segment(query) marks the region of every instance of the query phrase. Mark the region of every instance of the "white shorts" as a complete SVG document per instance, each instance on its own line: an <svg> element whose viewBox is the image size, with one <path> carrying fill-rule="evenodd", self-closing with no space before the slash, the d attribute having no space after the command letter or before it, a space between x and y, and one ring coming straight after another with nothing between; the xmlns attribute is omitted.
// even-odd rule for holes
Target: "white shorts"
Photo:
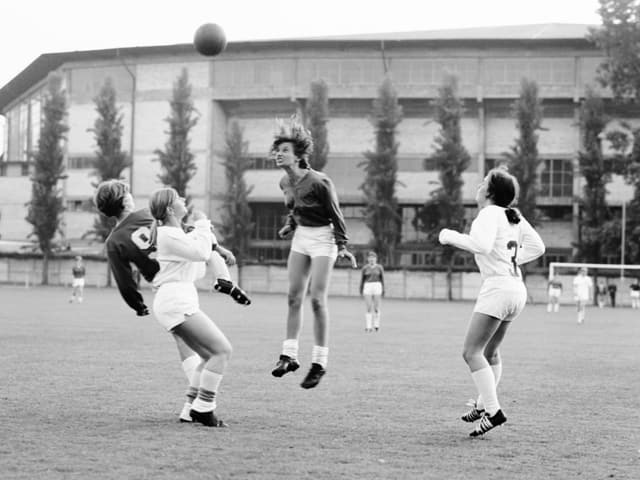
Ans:
<svg viewBox="0 0 640 480"><path fill-rule="evenodd" d="M630 293L630 297L633 298L640 298L640 291L631 291Z"/></svg>
<svg viewBox="0 0 640 480"><path fill-rule="evenodd" d="M382 295L382 290L383 290L381 282L365 282L363 286L363 295L369 295L373 296L374 295Z"/></svg>
<svg viewBox="0 0 640 480"><path fill-rule="evenodd" d="M549 296L554 298L558 298L561 296L562 290L558 288L550 288L549 291Z"/></svg>
<svg viewBox="0 0 640 480"><path fill-rule="evenodd" d="M72 282L72 287L84 287L85 285L85 279L83 278L74 278Z"/></svg>
<svg viewBox="0 0 640 480"><path fill-rule="evenodd" d="M165 329L169 331L186 320L184 315L191 315L200 310L197 290L193 282L169 282L160 286L155 295L153 303L153 311L154 315L158 321Z"/></svg>
<svg viewBox="0 0 640 480"><path fill-rule="evenodd" d="M527 291L523 282L519 279L514 277L500 276L486 278L482 285L473 311L479 313L485 314L499 319L503 321L512 321L521 313L526 303L527 297Z"/></svg>
<svg viewBox="0 0 640 480"><path fill-rule="evenodd" d="M320 256L328 257L335 260L337 257L337 247L332 226L329 225L325 226L313 227L297 226L292 240L291 250L308 256L312 258Z"/></svg>

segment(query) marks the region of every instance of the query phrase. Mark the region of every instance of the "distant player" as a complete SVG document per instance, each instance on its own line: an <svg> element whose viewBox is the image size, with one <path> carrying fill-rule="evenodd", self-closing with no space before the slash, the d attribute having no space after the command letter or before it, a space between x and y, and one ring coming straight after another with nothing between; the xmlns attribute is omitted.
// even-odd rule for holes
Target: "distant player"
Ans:
<svg viewBox="0 0 640 480"><path fill-rule="evenodd" d="M380 327L381 309L381 298L384 294L384 269L381 265L377 263L377 254L371 250L367 256L367 264L363 267L360 286L360 293L364 298L366 307L365 322L365 332L379 331Z"/></svg>
<svg viewBox="0 0 640 480"><path fill-rule="evenodd" d="M83 298L83 291L85 284L85 280L86 270L81 256L75 256L76 263L72 268L73 281L72 279L72 292L71 297L69 301L71 303L75 301L82 304Z"/></svg>
<svg viewBox="0 0 640 480"><path fill-rule="evenodd" d="M640 285L639 280L637 277L634 282L630 286L630 291L631 305L632 309L636 309L640 308Z"/></svg>
<svg viewBox="0 0 640 480"><path fill-rule="evenodd" d="M548 299L547 312L559 312L559 300L563 290L563 285L561 281L556 278L558 277L552 277L548 283Z"/></svg>
<svg viewBox="0 0 640 480"><path fill-rule="evenodd" d="M591 278L587 276L587 269L582 266L573 281L573 293L577 308L577 324L583 324L585 317L586 306L592 297L593 289L593 282Z"/></svg>
<svg viewBox="0 0 640 480"><path fill-rule="evenodd" d="M599 308L603 308L605 304L607 295L608 295L607 286L604 280L600 279L597 284L596 289L597 300L598 306Z"/></svg>
<svg viewBox="0 0 640 480"><path fill-rule="evenodd" d="M518 197L518 181L504 169L497 168L489 171L479 186L476 195L479 211L472 224L470 234L464 234L445 228L439 233L439 241L444 245L452 245L473 253L482 277L482 284L466 334L463 351L463 356L471 372L471 376L479 394L470 411L462 416L462 420L468 422L480 421L469 436L478 437L507 421L497 397L497 386L501 377L502 367L499 347L512 321L517 318L524 308L527 298L527 292L519 265L533 261L544 253L545 247L542 239L522 215L510 206Z"/></svg>
<svg viewBox="0 0 640 480"><path fill-rule="evenodd" d="M607 289L609 294L610 302L611 308L615 308L616 304L616 299L617 287L615 283L613 282L608 283Z"/></svg>

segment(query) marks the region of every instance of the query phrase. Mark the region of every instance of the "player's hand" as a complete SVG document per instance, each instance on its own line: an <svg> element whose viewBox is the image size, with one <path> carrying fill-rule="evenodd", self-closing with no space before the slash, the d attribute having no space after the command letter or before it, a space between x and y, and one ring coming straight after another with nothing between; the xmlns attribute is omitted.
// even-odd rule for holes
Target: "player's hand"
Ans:
<svg viewBox="0 0 640 480"><path fill-rule="evenodd" d="M287 240L292 238L294 231L294 229L289 225L285 225L285 226L281 228L278 232L278 236L282 239L283 239Z"/></svg>
<svg viewBox="0 0 640 480"><path fill-rule="evenodd" d="M340 247L338 250L338 257L341 258L346 258L350 261L351 265L354 269L358 268L356 259L354 255L350 252L348 251L346 247Z"/></svg>
<svg viewBox="0 0 640 480"><path fill-rule="evenodd" d="M150 313L147 307L145 306L144 308L138 311L137 312L137 316L146 316L150 314Z"/></svg>
<svg viewBox="0 0 640 480"><path fill-rule="evenodd" d="M219 245L216 248L216 250L225 261L226 266L232 266L236 264L237 262L235 255L229 250Z"/></svg>
<svg viewBox="0 0 640 480"><path fill-rule="evenodd" d="M453 230L447 229L442 229L439 234L438 239L439 243L443 245L446 245L450 243L449 241L450 237L453 232Z"/></svg>

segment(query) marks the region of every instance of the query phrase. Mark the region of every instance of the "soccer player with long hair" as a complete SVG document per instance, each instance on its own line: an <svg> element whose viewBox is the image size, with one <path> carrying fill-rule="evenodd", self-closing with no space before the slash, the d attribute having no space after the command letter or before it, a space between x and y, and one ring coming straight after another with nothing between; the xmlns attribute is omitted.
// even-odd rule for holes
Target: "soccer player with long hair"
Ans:
<svg viewBox="0 0 640 480"><path fill-rule="evenodd" d="M506 417L498 401L497 388L502 372L502 364L499 348L512 321L521 314L527 299L527 292L519 266L536 259L545 252L543 240L522 215L512 205L518 196L518 181L503 168L490 170L477 189L476 198L479 210L468 235L444 228L439 235L440 244L454 246L473 253L482 277L482 285L466 333L463 350L463 357L469 368L479 396L473 403L471 411L462 416L462 420L468 422L480 421L469 435L474 437L483 435L492 429L506 422Z"/></svg>
<svg viewBox="0 0 640 480"><path fill-rule="evenodd" d="M331 272L337 257L350 259L353 268L357 268L355 257L346 249L347 239L345 224L333 182L323 173L310 168L308 158L313 148L313 142L310 134L294 115L287 126L282 122L271 148L271 154L277 166L286 172L279 183L289 212L286 224L279 232L280 238L293 238L287 264L289 281L287 327L281 354L272 375L280 377L299 368L298 355L298 341L302 323L302 307L307 289L309 289L314 320L314 334L315 344L312 351L311 367L301 384L304 389L316 387L326 372L328 357L329 317L327 298Z"/></svg>
<svg viewBox="0 0 640 480"><path fill-rule="evenodd" d="M196 210L191 215L194 227L188 234L183 229L182 220L187 214L185 200L172 188L161 188L153 193L149 201L150 211L155 220L151 233L151 244L156 247L157 260L160 267L152 282L156 290L153 305L154 316L166 330L178 337L200 357L201 361L197 366L191 379L188 397L193 399L189 415L195 421L211 427L226 426L215 414L217 393L232 351L230 342L219 328L200 308L195 281L205 276L206 270L205 262L210 258L216 239L212 232L211 223L202 212Z"/></svg>

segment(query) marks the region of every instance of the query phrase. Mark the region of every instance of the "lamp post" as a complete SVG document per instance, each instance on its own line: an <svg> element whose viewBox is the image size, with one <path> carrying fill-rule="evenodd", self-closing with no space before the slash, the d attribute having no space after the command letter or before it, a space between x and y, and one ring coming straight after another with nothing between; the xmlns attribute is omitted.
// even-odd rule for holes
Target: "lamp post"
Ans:
<svg viewBox="0 0 640 480"><path fill-rule="evenodd" d="M129 184L130 191L133 195L134 179L134 150L135 128L135 109L136 103L135 99L137 84L137 78L135 74L120 56L120 50L117 49L116 55L131 78L132 83L131 88L131 97L130 101L131 105L131 114L130 137L130 159L131 159Z"/></svg>
<svg viewBox="0 0 640 480"><path fill-rule="evenodd" d="M626 201L622 202L621 226L621 255L620 262L623 266L625 262L625 247L626 225ZM624 278L624 268L621 268L621 283Z"/></svg>

